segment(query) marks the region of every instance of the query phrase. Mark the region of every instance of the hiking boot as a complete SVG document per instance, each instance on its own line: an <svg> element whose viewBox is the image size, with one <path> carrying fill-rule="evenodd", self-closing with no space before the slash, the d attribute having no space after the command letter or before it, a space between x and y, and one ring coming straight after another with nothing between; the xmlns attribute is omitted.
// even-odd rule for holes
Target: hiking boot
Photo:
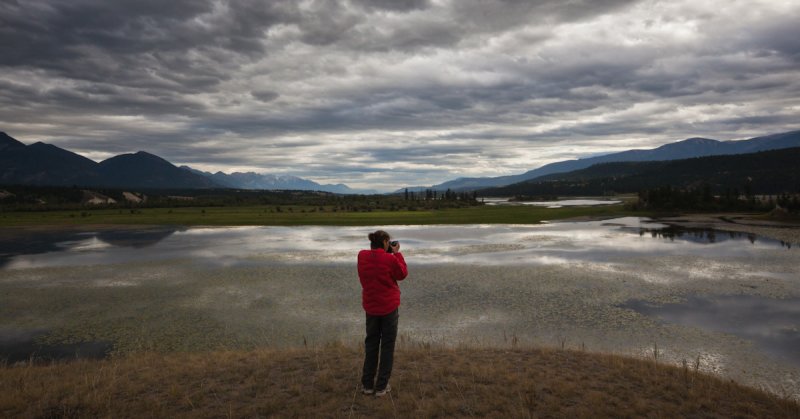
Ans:
<svg viewBox="0 0 800 419"><path fill-rule="evenodd" d="M375 396L378 397L382 397L390 393L391 389L391 385L387 385L384 389L375 391Z"/></svg>

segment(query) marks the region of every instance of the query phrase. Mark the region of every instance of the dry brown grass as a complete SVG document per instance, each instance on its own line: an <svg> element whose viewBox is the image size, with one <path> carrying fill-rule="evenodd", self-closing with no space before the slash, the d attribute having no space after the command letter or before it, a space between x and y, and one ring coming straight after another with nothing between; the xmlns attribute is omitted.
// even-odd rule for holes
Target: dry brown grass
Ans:
<svg viewBox="0 0 800 419"><path fill-rule="evenodd" d="M318 348L189 354L142 354L102 361L80 361L41 366L29 365L0 368L0 417L479 417L800 417L800 404L697 372L690 364L682 368L663 365L652 361L557 349L502 349L398 347L390 397L380 399L359 394L358 386L362 356L358 348L333 345Z"/></svg>

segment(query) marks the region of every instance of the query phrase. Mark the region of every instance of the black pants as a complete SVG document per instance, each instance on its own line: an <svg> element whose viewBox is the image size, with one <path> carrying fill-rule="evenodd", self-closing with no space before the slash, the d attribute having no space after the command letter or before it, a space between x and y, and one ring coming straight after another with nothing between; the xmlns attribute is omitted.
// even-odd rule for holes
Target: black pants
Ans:
<svg viewBox="0 0 800 419"><path fill-rule="evenodd" d="M376 316L366 315L365 357L363 366L362 385L368 389L383 390L387 386L392 370L394 350L398 326L399 314L397 309L384 316ZM376 383L375 380L376 371L380 360L380 364Z"/></svg>

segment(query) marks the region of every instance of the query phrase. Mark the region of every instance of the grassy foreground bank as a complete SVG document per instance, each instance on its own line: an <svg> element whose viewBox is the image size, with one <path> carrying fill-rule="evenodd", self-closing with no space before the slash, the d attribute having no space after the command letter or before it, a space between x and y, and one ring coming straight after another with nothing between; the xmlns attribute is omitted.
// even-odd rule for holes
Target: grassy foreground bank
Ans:
<svg viewBox="0 0 800 419"><path fill-rule="evenodd" d="M102 361L81 361L42 366L17 366L0 368L0 416L7 417L465 417L469 416L506 417L800 417L800 404L697 372L689 365L681 369L646 360L557 349L465 349L398 348L390 397L379 399L359 394L358 387L362 355L359 349L333 345L319 348L188 354L142 354Z"/></svg>
<svg viewBox="0 0 800 419"><path fill-rule="evenodd" d="M279 211L275 206L185 208L148 208L136 210L107 209L101 210L70 211L12 212L0 213L0 227L33 226L129 225L174 225L187 226L202 225L217 226L262 225L287 226L300 225L325 225L348 226L373 225L483 224L513 223L520 224L534 224L543 221L579 217L609 217L635 214L620 204L594 207L569 207L553 209L529 206L483 206L432 210L402 211L330 211L308 206L282 206Z"/></svg>

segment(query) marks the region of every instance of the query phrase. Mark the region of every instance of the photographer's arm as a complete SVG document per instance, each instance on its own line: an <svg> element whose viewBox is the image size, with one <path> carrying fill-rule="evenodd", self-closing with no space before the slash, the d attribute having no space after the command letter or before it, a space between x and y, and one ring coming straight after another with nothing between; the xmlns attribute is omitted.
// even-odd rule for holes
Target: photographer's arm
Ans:
<svg viewBox="0 0 800 419"><path fill-rule="evenodd" d="M406 278L408 274L407 266L403 256L401 253L392 253L395 259L395 263L393 263L391 274L392 278L396 281L400 281Z"/></svg>

